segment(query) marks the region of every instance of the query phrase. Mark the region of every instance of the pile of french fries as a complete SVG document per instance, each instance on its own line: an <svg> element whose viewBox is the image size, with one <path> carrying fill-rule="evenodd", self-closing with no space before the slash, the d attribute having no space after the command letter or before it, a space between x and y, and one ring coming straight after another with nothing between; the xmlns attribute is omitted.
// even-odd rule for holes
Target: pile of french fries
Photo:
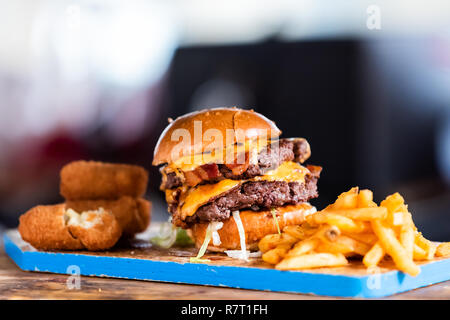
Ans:
<svg viewBox="0 0 450 320"><path fill-rule="evenodd" d="M422 234L418 232L402 196L398 193L389 196L378 206L373 200L373 193L369 190L360 190L356 187L341 194L335 202L324 209L307 217L304 224L297 226L286 226L281 233L268 235L259 241L259 248L263 254L262 259L280 270L294 270L324 267L332 267L345 266L348 262L347 257L362 257L363 264L370 270L374 271L382 259L389 256L398 269L414 277L420 273L420 269L414 261L421 260L430 260L435 257L450 256L450 243L443 243L438 245L424 238Z"/></svg>

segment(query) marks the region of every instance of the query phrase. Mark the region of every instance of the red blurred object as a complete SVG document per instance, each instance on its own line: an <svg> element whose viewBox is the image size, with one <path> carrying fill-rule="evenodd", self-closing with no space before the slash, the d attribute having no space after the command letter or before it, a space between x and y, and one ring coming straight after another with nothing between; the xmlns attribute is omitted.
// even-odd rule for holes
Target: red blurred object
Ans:
<svg viewBox="0 0 450 320"><path fill-rule="evenodd" d="M58 201L59 197L59 170L68 162L79 159L87 158L87 152L81 143L72 137L64 131L56 131L51 134L43 137L28 137L9 149L5 159L4 168L1 173L2 180L0 184L0 211L10 212L13 210L19 214L23 211L38 204Z"/></svg>

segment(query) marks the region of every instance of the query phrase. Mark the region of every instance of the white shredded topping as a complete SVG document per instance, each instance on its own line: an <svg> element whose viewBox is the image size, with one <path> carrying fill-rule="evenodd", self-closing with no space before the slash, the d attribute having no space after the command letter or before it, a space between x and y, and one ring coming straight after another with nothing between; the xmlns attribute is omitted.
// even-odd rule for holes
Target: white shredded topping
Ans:
<svg viewBox="0 0 450 320"><path fill-rule="evenodd" d="M248 261L248 253L246 249L246 245L245 232L240 216L239 211L234 211L232 214L238 229L240 239L241 253L237 259Z"/></svg>
<svg viewBox="0 0 450 320"><path fill-rule="evenodd" d="M215 246L219 246L221 245L221 241L219 233L217 231L221 229L223 226L223 222L211 222L210 224L211 226L213 243Z"/></svg>
<svg viewBox="0 0 450 320"><path fill-rule="evenodd" d="M226 250L228 251L224 251L230 258L239 259L241 259L242 255L242 251L240 250ZM261 251L254 252L246 251L246 253L249 258L254 258L263 256Z"/></svg>
<svg viewBox="0 0 450 320"><path fill-rule="evenodd" d="M191 263L198 263L205 262L209 262L209 260L207 259L201 259L205 253L212 236L212 223L210 223L207 228L206 231L206 233L204 241L196 257L192 257L190 260Z"/></svg>
<svg viewBox="0 0 450 320"><path fill-rule="evenodd" d="M293 218L297 213L296 211L290 211L292 212L287 212L283 215L283 219L285 220L289 220ZM310 209L306 210L303 211L305 217L309 215L313 214L318 211L317 210L313 205Z"/></svg>
<svg viewBox="0 0 450 320"><path fill-rule="evenodd" d="M150 239L150 242L162 248L166 248L167 249L171 247L175 243L177 235L177 228L170 223L171 222L168 222L161 224L158 234Z"/></svg>

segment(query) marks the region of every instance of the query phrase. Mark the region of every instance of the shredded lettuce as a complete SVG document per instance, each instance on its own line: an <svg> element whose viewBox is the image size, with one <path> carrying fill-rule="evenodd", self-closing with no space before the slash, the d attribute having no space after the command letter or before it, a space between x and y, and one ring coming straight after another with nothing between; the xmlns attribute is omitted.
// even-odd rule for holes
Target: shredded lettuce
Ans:
<svg viewBox="0 0 450 320"><path fill-rule="evenodd" d="M211 226L213 243L214 246L219 246L221 245L221 241L220 236L218 232L223 226L223 222L211 222Z"/></svg>
<svg viewBox="0 0 450 320"><path fill-rule="evenodd" d="M177 228L177 233L175 243L175 245L179 246L184 247L190 246L194 244L194 242L190 236L188 234L186 230L181 228Z"/></svg>
<svg viewBox="0 0 450 320"><path fill-rule="evenodd" d="M171 247L175 243L177 235L177 231L175 226L174 226L169 222L167 222L162 224L158 233L158 234L150 239L150 242L155 245L162 248L167 249Z"/></svg>
<svg viewBox="0 0 450 320"><path fill-rule="evenodd" d="M275 208L272 208L271 211L271 213L276 225L278 233L279 234L281 235L281 233L278 221L277 216L276 217L277 212Z"/></svg>
<svg viewBox="0 0 450 320"><path fill-rule="evenodd" d="M210 262L210 260L208 259L201 259L201 258L205 253L212 236L212 224L210 223L207 228L205 238L203 243L196 257L191 257L190 260L191 263L203 263Z"/></svg>
<svg viewBox="0 0 450 320"><path fill-rule="evenodd" d="M185 230L181 228L176 227L169 222L161 224L158 234L150 239L151 243L161 248L167 249L172 247L173 245L184 246L188 246L194 243Z"/></svg>
<svg viewBox="0 0 450 320"><path fill-rule="evenodd" d="M246 244L245 231L241 220L240 217L239 211L234 211L232 214L238 229L240 240L241 252L239 256L236 256L237 259L248 261L248 253L246 249Z"/></svg>

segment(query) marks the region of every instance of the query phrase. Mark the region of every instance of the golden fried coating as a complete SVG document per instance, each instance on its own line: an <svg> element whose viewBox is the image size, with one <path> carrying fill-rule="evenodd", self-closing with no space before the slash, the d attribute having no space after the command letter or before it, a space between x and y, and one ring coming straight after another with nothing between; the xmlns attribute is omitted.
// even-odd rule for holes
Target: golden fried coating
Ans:
<svg viewBox="0 0 450 320"><path fill-rule="evenodd" d="M114 215L110 212L103 210L84 212L80 214L72 210L68 210L65 204L41 206L33 208L20 217L19 231L23 240L29 242L33 247L43 250L78 250L85 249L95 251L108 249L115 245L122 233L122 230Z"/></svg>
<svg viewBox="0 0 450 320"><path fill-rule="evenodd" d="M61 171L60 193L67 200L96 200L103 199L112 200L120 198L122 196L129 196L135 198L140 198L145 194L148 181L148 172L141 167L132 165L106 163L90 161L76 161L65 166Z"/></svg>
<svg viewBox="0 0 450 320"><path fill-rule="evenodd" d="M123 231L124 236L132 236L137 233L144 231L148 226L150 222L151 210L151 206L150 202L144 199L135 199L128 196L124 196L116 200L90 200L68 201L66 203L67 207L79 212L94 210L101 208L111 212L116 218Z"/></svg>
<svg viewBox="0 0 450 320"><path fill-rule="evenodd" d="M141 198L137 200L138 208L138 213L139 217L138 222L135 226L134 229L131 229L133 234L145 231L150 224L151 220L151 202L142 198Z"/></svg>
<svg viewBox="0 0 450 320"><path fill-rule="evenodd" d="M114 215L107 211L101 210L83 212L79 214L73 211L76 216L73 216L67 223L70 233L81 242L86 249L92 251L96 251L108 249L114 246L121 236L122 230Z"/></svg>
<svg viewBox="0 0 450 320"><path fill-rule="evenodd" d="M82 243L71 235L65 221L65 204L58 204L60 205L38 206L31 209L20 217L19 221L20 221L18 229L22 239L30 243L33 247L44 250L56 250L58 249L73 250L83 249Z"/></svg>

